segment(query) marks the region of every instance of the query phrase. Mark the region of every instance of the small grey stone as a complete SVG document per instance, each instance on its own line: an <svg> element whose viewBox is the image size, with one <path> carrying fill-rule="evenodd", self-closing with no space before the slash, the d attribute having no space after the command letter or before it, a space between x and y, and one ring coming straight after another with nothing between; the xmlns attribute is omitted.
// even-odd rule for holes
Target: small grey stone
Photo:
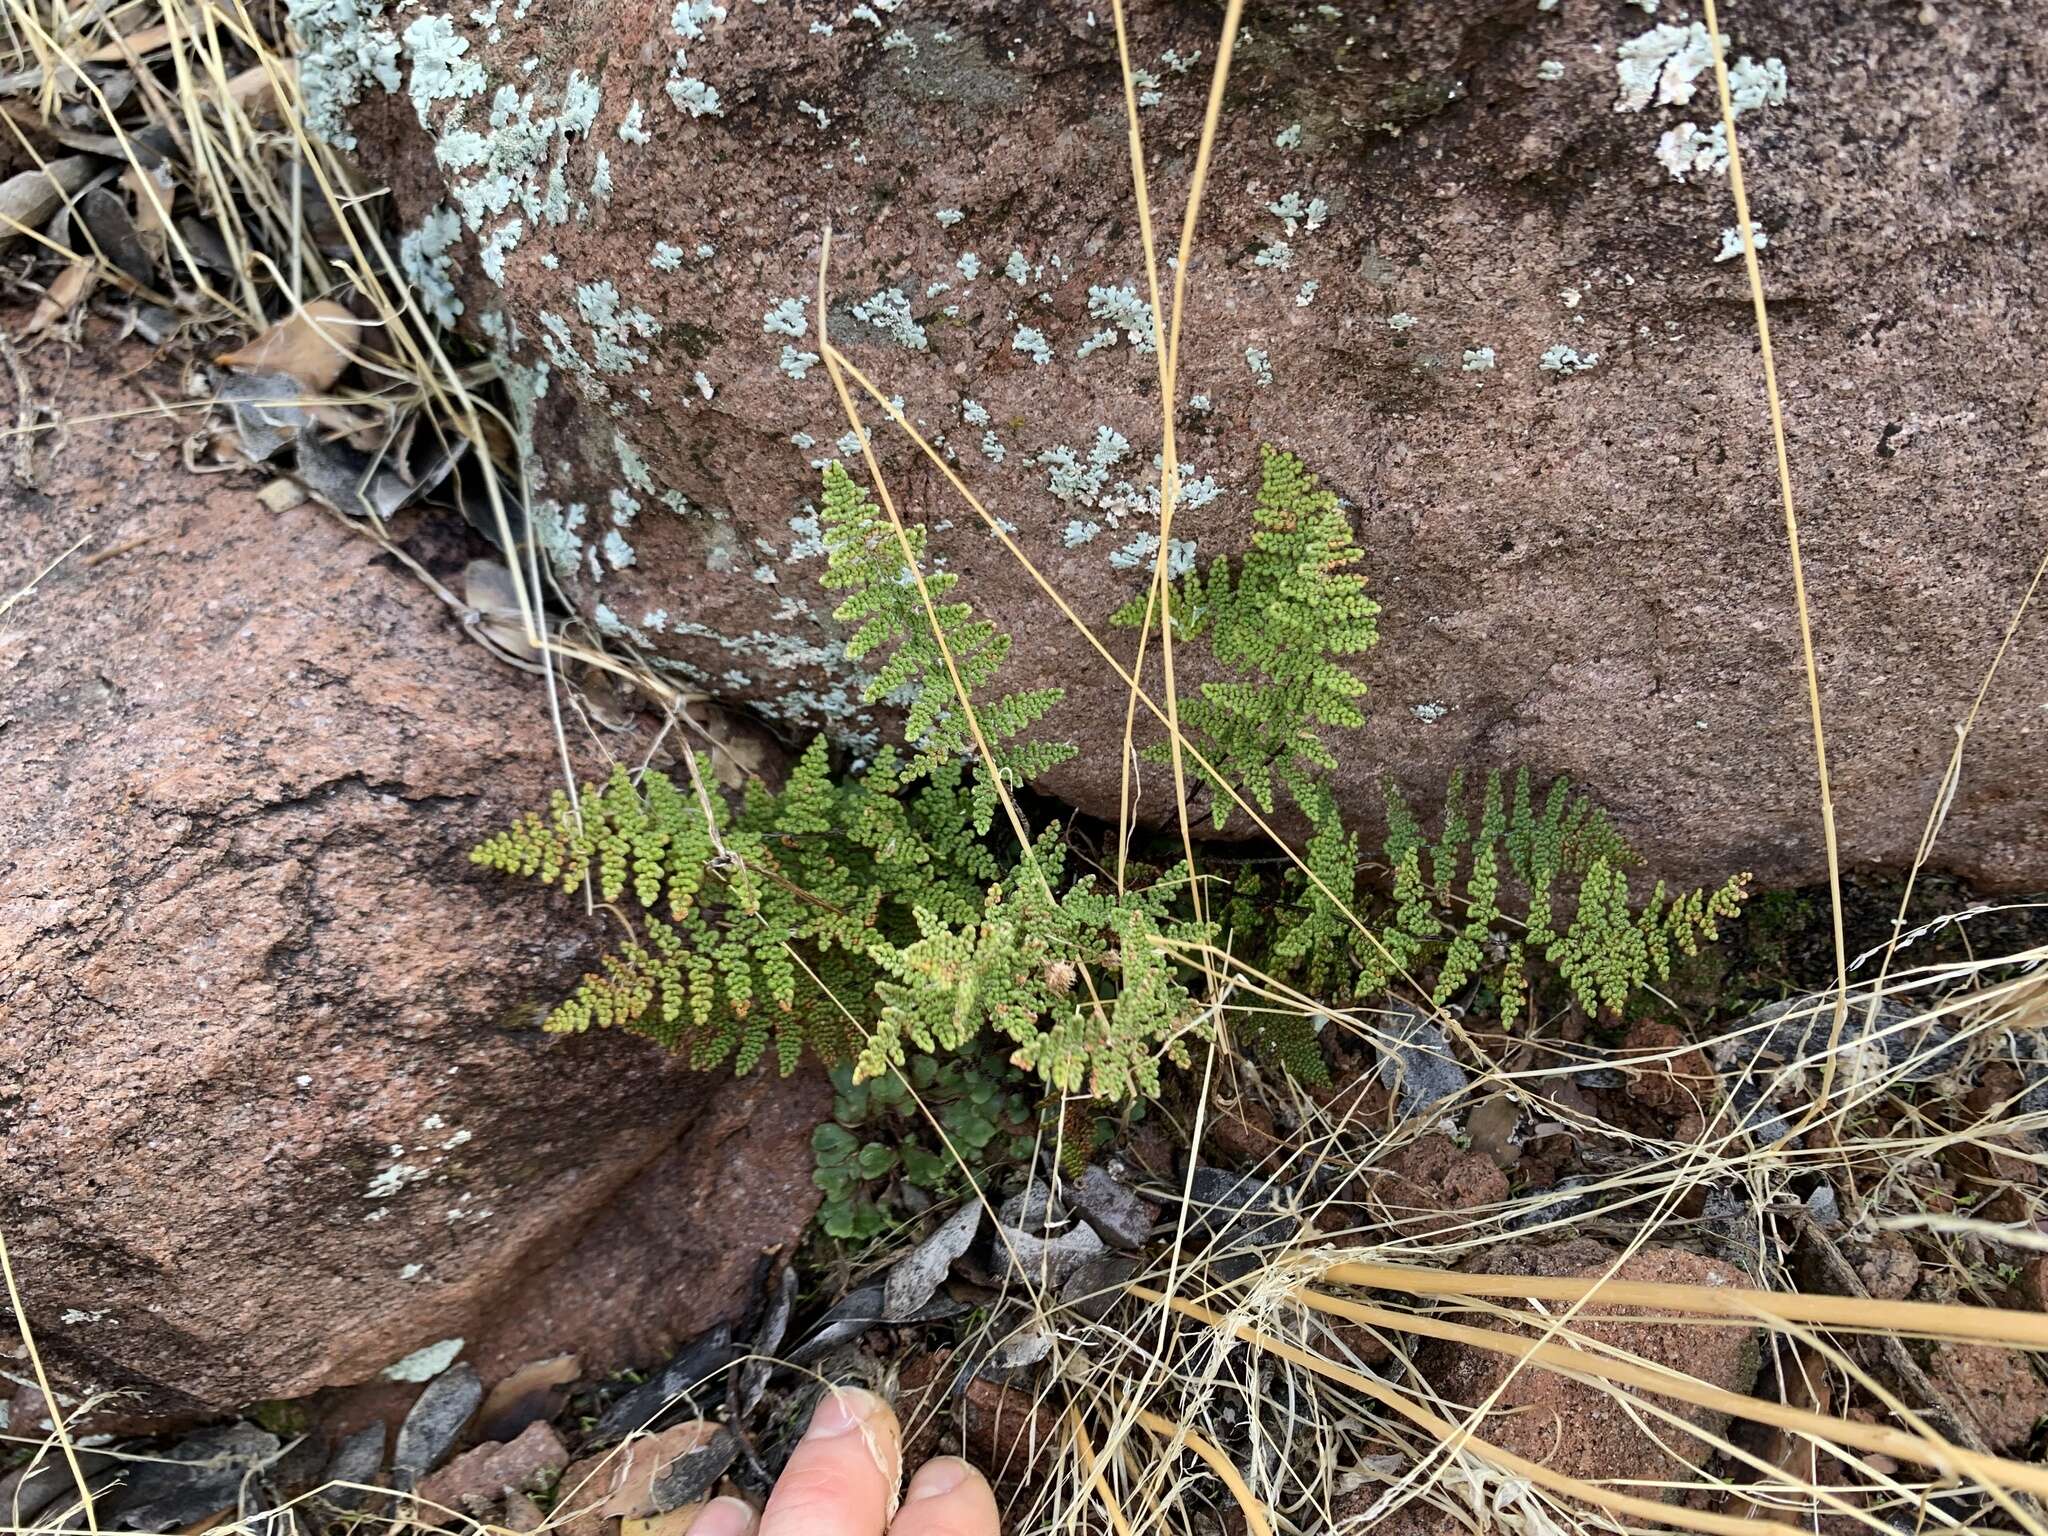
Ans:
<svg viewBox="0 0 2048 1536"><path fill-rule="evenodd" d="M1509 1219L1506 1223L1507 1229L1518 1231L1548 1225L1590 1212L1596 1205L1596 1196L1571 1193L1594 1182L1591 1176L1575 1175L1559 1180L1550 1191L1552 1198Z"/></svg>
<svg viewBox="0 0 2048 1536"><path fill-rule="evenodd" d="M25 1468L0 1478L0 1512L24 1525L34 1524L34 1518L62 1497L67 1503L76 1501L76 1486L71 1469L62 1454L52 1448L43 1452ZM91 1485L104 1473L121 1465L116 1459L102 1452L83 1449L77 1452L81 1471Z"/></svg>
<svg viewBox="0 0 2048 1536"><path fill-rule="evenodd" d="M1139 1269L1139 1261L1123 1253L1107 1252L1078 1266L1060 1289L1060 1299L1064 1307L1091 1321L1101 1321L1124 1295L1124 1286Z"/></svg>
<svg viewBox="0 0 2048 1536"><path fill-rule="evenodd" d="M453 1448L483 1398L483 1388L474 1368L460 1361L429 1381L399 1429L392 1460L393 1475L407 1489L420 1477L439 1466Z"/></svg>
<svg viewBox="0 0 2048 1536"><path fill-rule="evenodd" d="M979 1232L985 1210L979 1200L970 1200L920 1243L918 1247L892 1267L884 1283L884 1320L896 1321L909 1317L929 1302L950 1273L952 1265L965 1254Z"/></svg>
<svg viewBox="0 0 2048 1536"><path fill-rule="evenodd" d="M1257 1267L1254 1251L1283 1245L1294 1239L1300 1224L1290 1212L1294 1196L1292 1189L1257 1178L1199 1165L1189 1180L1189 1227L1207 1236L1202 1253L1226 1277L1237 1278Z"/></svg>
<svg viewBox="0 0 2048 1536"><path fill-rule="evenodd" d="M1108 1251L1091 1227L1080 1225L1055 1236L1046 1237L1006 1227L1002 1229L998 1246L1002 1257L1017 1276L1032 1285L1041 1285L1055 1293L1078 1267Z"/></svg>
<svg viewBox="0 0 2048 1536"><path fill-rule="evenodd" d="M1035 1178L1025 1189L1004 1201L998 1211L998 1221L1002 1227L1040 1234L1067 1221L1067 1213L1046 1184Z"/></svg>
<svg viewBox="0 0 2048 1536"><path fill-rule="evenodd" d="M372 1423L340 1442L326 1467L322 1480L323 1484L376 1486L384 1481L386 1430L382 1423ZM321 1495L322 1502L344 1510L360 1508L372 1498L371 1494L355 1487L329 1486Z"/></svg>
<svg viewBox="0 0 2048 1536"><path fill-rule="evenodd" d="M1378 1072L1381 1083L1399 1095L1399 1111L1404 1118L1424 1114L1437 1104L1462 1092L1469 1079L1452 1057L1448 1037L1417 1008L1397 1000L1379 1018L1375 1027L1387 1039L1375 1042L1380 1052Z"/></svg>
<svg viewBox="0 0 2048 1536"><path fill-rule="evenodd" d="M1839 1201L1831 1184L1822 1183L1810 1193L1805 1202L1806 1210L1815 1222L1824 1227L1832 1227L1841 1225Z"/></svg>
<svg viewBox="0 0 2048 1536"><path fill-rule="evenodd" d="M148 1531L173 1530L240 1503L245 1482L277 1456L281 1443L277 1437L245 1422L190 1434L157 1460L130 1464L125 1486L108 1501L100 1516L116 1529Z"/></svg>
<svg viewBox="0 0 2048 1536"><path fill-rule="evenodd" d="M1113 1248L1136 1251L1146 1243L1159 1209L1097 1165L1090 1165L1070 1188L1070 1198L1082 1218Z"/></svg>
<svg viewBox="0 0 2048 1536"><path fill-rule="evenodd" d="M1904 1083L1925 1083L1961 1065L1964 1051L1953 1026L1939 1019L1925 1018L1898 998L1883 998L1872 1013L1872 993L1867 989L1850 994L1834 1055L1847 1055L1868 1041L1882 1047L1888 1068ZM1768 1005L1756 1011L1712 1052L1716 1067L1725 1073L1749 1071L1764 1076L1763 1062L1785 1065L1801 1063L1814 1070L1821 1068L1835 1024L1834 993L1818 992Z"/></svg>

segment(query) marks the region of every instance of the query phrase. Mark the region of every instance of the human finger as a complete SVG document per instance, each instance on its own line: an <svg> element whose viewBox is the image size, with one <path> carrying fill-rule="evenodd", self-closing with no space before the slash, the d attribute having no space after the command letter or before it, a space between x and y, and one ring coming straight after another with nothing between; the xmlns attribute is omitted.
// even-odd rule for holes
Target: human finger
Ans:
<svg viewBox="0 0 2048 1536"><path fill-rule="evenodd" d="M992 1490L981 1474L966 1462L955 1458L938 1458L926 1464L911 1481L903 1505L889 1529L889 1536L1000 1536L1000 1516Z"/></svg>
<svg viewBox="0 0 2048 1536"><path fill-rule="evenodd" d="M777 1482L761 1521L760 1536L884 1536L901 1470L900 1434L894 1413L883 1400L857 1388L833 1388L822 1397L805 1434Z"/></svg>
<svg viewBox="0 0 2048 1536"><path fill-rule="evenodd" d="M712 1501L703 1508L689 1528L687 1536L756 1536L757 1519L752 1506L737 1498L722 1497Z"/></svg>

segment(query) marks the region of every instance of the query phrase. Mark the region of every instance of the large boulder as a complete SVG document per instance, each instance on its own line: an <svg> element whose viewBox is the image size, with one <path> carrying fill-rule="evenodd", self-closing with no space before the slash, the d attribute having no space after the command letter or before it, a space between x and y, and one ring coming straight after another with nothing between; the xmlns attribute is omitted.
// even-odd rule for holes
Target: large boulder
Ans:
<svg viewBox="0 0 2048 1536"><path fill-rule="evenodd" d="M1596 793L1666 874L1804 879L1821 868L1817 799L1795 609L1752 318L1725 176L1713 167L1714 84L1691 6L1460 0L1333 8L1302 1L1251 6L1238 46L1190 280L1177 419L1193 488L1173 525L1178 557L1202 563L1245 547L1257 444L1291 447L1349 501L1383 609L1367 731L1344 751L1343 800L1369 818L1385 773L1427 799L1457 764L1568 772ZM507 343L522 393L544 388L532 429L539 523L585 612L718 691L802 730L876 731L816 578L815 470L848 432L810 335L822 229L834 226L834 337L944 450L1082 620L1127 658L1136 641L1105 621L1141 584L1158 523L1143 494L1162 440L1113 32L1103 3L803 6L784 0L647 0L383 9L380 0L296 4L313 107L394 190L423 302ZM1755 2L1734 9L1745 162L1762 230L1846 860L1861 868L1911 859L1960 720L2048 538L2038 496L2041 317L2028 264L2048 202L2047 97L2025 8ZM1045 786L1093 813L1117 810L1124 688L933 468L868 407L897 495L980 610L1017 636L1010 685L1062 683L1070 696L1045 726L1084 749ZM2048 644L2034 619L1980 717L1937 860L1988 883L2037 882L2048 784L2034 762ZM1130 9L1160 239L1176 239L1222 10L1211 2L1149 0ZM1172 796L1150 776L1142 813L1166 817ZM1189 645L1181 686L1215 675Z"/></svg>
<svg viewBox="0 0 2048 1536"><path fill-rule="evenodd" d="M45 566L70 553L0 617L0 1127L0 1216L40 1346L67 1394L127 1389L141 1417L199 1415L367 1379L423 1347L455 1341L487 1382L530 1358L576 1352L591 1372L647 1360L747 1303L765 1250L794 1241L815 1205L807 1134L830 1100L818 1078L727 1080L687 1074L641 1041L545 1036L535 1021L588 963L598 930L577 907L478 874L464 858L472 841L546 796L559 765L539 684L487 659L428 588L312 504L273 514L246 473L200 478L180 468L180 426L149 412L141 355L87 356L65 368L37 365L33 386L76 418L55 452L35 447L40 489L7 475L0 591L19 594ZM404 527L415 552L453 580L464 558L432 529Z"/></svg>

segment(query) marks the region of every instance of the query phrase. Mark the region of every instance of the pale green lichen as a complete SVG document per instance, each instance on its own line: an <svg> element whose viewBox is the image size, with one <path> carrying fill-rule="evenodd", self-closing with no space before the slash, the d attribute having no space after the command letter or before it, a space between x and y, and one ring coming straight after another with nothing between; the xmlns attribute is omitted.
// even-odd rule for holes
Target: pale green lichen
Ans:
<svg viewBox="0 0 2048 1536"><path fill-rule="evenodd" d="M1743 243L1741 229L1736 226L1728 226L1721 231L1719 250L1713 259L1716 264L1738 259L1743 256ZM1755 249L1761 251L1769 246L1768 236L1763 229L1753 227Z"/></svg>
<svg viewBox="0 0 2048 1536"><path fill-rule="evenodd" d="M427 214L419 226L400 239L399 266L426 312L442 327L452 327L463 312L464 304L455 292L450 275L450 251L460 240L461 224L454 210L442 204Z"/></svg>
<svg viewBox="0 0 2048 1536"><path fill-rule="evenodd" d="M1012 349L1029 357L1040 366L1048 365L1052 359L1052 350L1044 335L1033 327L1020 325L1012 339Z"/></svg>
<svg viewBox="0 0 2048 1536"><path fill-rule="evenodd" d="M649 259L649 266L657 271L674 272L680 268L684 254L682 248L663 241L657 241L652 254Z"/></svg>
<svg viewBox="0 0 2048 1536"><path fill-rule="evenodd" d="M1497 360L1495 349L1489 345L1466 350L1462 354L1462 370L1466 372L1483 372L1492 371L1496 368Z"/></svg>
<svg viewBox="0 0 2048 1536"><path fill-rule="evenodd" d="M925 329L912 315L909 298L898 288L892 287L875 293L852 307L854 315L906 349L921 351L928 349L928 338Z"/></svg>
<svg viewBox="0 0 2048 1536"><path fill-rule="evenodd" d="M1567 344L1559 343L1546 350L1539 363L1539 368L1567 377L1592 368L1599 363L1598 352L1582 354Z"/></svg>
<svg viewBox="0 0 2048 1536"><path fill-rule="evenodd" d="M970 252L962 255L955 264L964 279L971 282L979 277L981 269L980 258L974 253Z"/></svg>
<svg viewBox="0 0 2048 1536"><path fill-rule="evenodd" d="M446 16L426 15L413 20L403 35L404 52L411 65L409 91L421 126L428 126L430 111L436 102L469 98L482 94L488 83L481 63L467 57L469 45Z"/></svg>
<svg viewBox="0 0 2048 1536"><path fill-rule="evenodd" d="M1098 428L1085 460L1070 446L1058 445L1038 455L1035 463L1048 469L1048 491L1060 502L1093 508L1108 481L1110 470L1128 456L1130 443L1119 433L1104 424Z"/></svg>
<svg viewBox="0 0 2048 1536"><path fill-rule="evenodd" d="M480 249L480 266L488 278L501 287L505 281L505 258L519 243L525 232L524 221L513 218L492 232Z"/></svg>
<svg viewBox="0 0 2048 1536"><path fill-rule="evenodd" d="M1158 533L1139 532L1127 545L1110 554L1109 563L1118 569L1130 569L1144 565L1150 570L1160 545ZM1195 540L1169 539L1167 549L1167 573L1170 579L1178 580L1192 572L1196 564L1197 546Z"/></svg>
<svg viewBox="0 0 2048 1536"><path fill-rule="evenodd" d="M1705 133L1688 120L1668 130L1660 137L1655 156L1675 180L1683 182L1694 174L1721 175L1727 171L1728 155L1725 124L1716 121Z"/></svg>
<svg viewBox="0 0 2048 1536"><path fill-rule="evenodd" d="M805 302L799 297L791 297L782 300L764 314L762 325L764 334L801 338L807 334L808 324Z"/></svg>
<svg viewBox="0 0 2048 1536"><path fill-rule="evenodd" d="M397 63L401 47L397 38L382 22L382 6L359 0L287 0L286 17L299 42L298 79L305 124L310 133L344 149L354 149L358 141L347 125L346 114L372 84L394 93L403 85Z"/></svg>
<svg viewBox="0 0 2048 1536"><path fill-rule="evenodd" d="M665 84L665 91L672 103L693 118L723 115L723 106L718 90L696 77L671 75Z"/></svg>
<svg viewBox="0 0 2048 1536"><path fill-rule="evenodd" d="M1122 330L1126 338L1137 352L1149 354L1156 350L1157 337L1152 309L1132 284L1115 285L1091 285L1088 296L1089 315Z"/></svg>
<svg viewBox="0 0 2048 1536"><path fill-rule="evenodd" d="M644 110L641 102L636 98L631 101L627 112L616 130L617 137L622 141L640 145L650 144L652 136L645 127Z"/></svg>
<svg viewBox="0 0 2048 1536"><path fill-rule="evenodd" d="M1245 359L1257 385L1261 387L1270 386L1273 381L1273 374L1268 353L1265 349L1249 346L1245 350Z"/></svg>

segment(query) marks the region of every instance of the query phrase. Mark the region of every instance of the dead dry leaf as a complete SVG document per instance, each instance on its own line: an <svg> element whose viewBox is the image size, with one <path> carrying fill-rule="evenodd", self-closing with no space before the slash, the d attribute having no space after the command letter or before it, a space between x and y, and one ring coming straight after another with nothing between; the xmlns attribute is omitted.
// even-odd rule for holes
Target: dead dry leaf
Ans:
<svg viewBox="0 0 2048 1536"><path fill-rule="evenodd" d="M84 56L83 62L87 64L116 62L151 52L168 44L173 36L168 25L160 24L144 28L106 45Z"/></svg>
<svg viewBox="0 0 2048 1536"><path fill-rule="evenodd" d="M57 324L81 304L93 287L95 278L95 264L86 260L77 260L68 265L49 285L23 329L24 338L40 335Z"/></svg>
<svg viewBox="0 0 2048 1536"><path fill-rule="evenodd" d="M322 392L331 387L354 361L356 345L365 326L342 305L330 300L317 300L278 321L245 346L217 358L218 363L246 373L285 373L309 391Z"/></svg>
<svg viewBox="0 0 2048 1536"><path fill-rule="evenodd" d="M272 513L281 513L301 504L308 498L303 486L288 478L280 477L269 482L258 491L258 499Z"/></svg>
<svg viewBox="0 0 2048 1536"><path fill-rule="evenodd" d="M464 574L464 602L477 616L477 628L498 648L522 660L537 660L540 652L529 641L515 583L508 567L496 561L477 559L467 563Z"/></svg>
<svg viewBox="0 0 2048 1536"><path fill-rule="evenodd" d="M686 1536L705 1506L704 1500L646 1518L626 1518L621 1521L620 1536Z"/></svg>
<svg viewBox="0 0 2048 1536"><path fill-rule="evenodd" d="M22 171L0 183L0 246L27 230L39 230L66 199L77 194L94 176L101 162L89 155L75 155L49 162L44 167Z"/></svg>

